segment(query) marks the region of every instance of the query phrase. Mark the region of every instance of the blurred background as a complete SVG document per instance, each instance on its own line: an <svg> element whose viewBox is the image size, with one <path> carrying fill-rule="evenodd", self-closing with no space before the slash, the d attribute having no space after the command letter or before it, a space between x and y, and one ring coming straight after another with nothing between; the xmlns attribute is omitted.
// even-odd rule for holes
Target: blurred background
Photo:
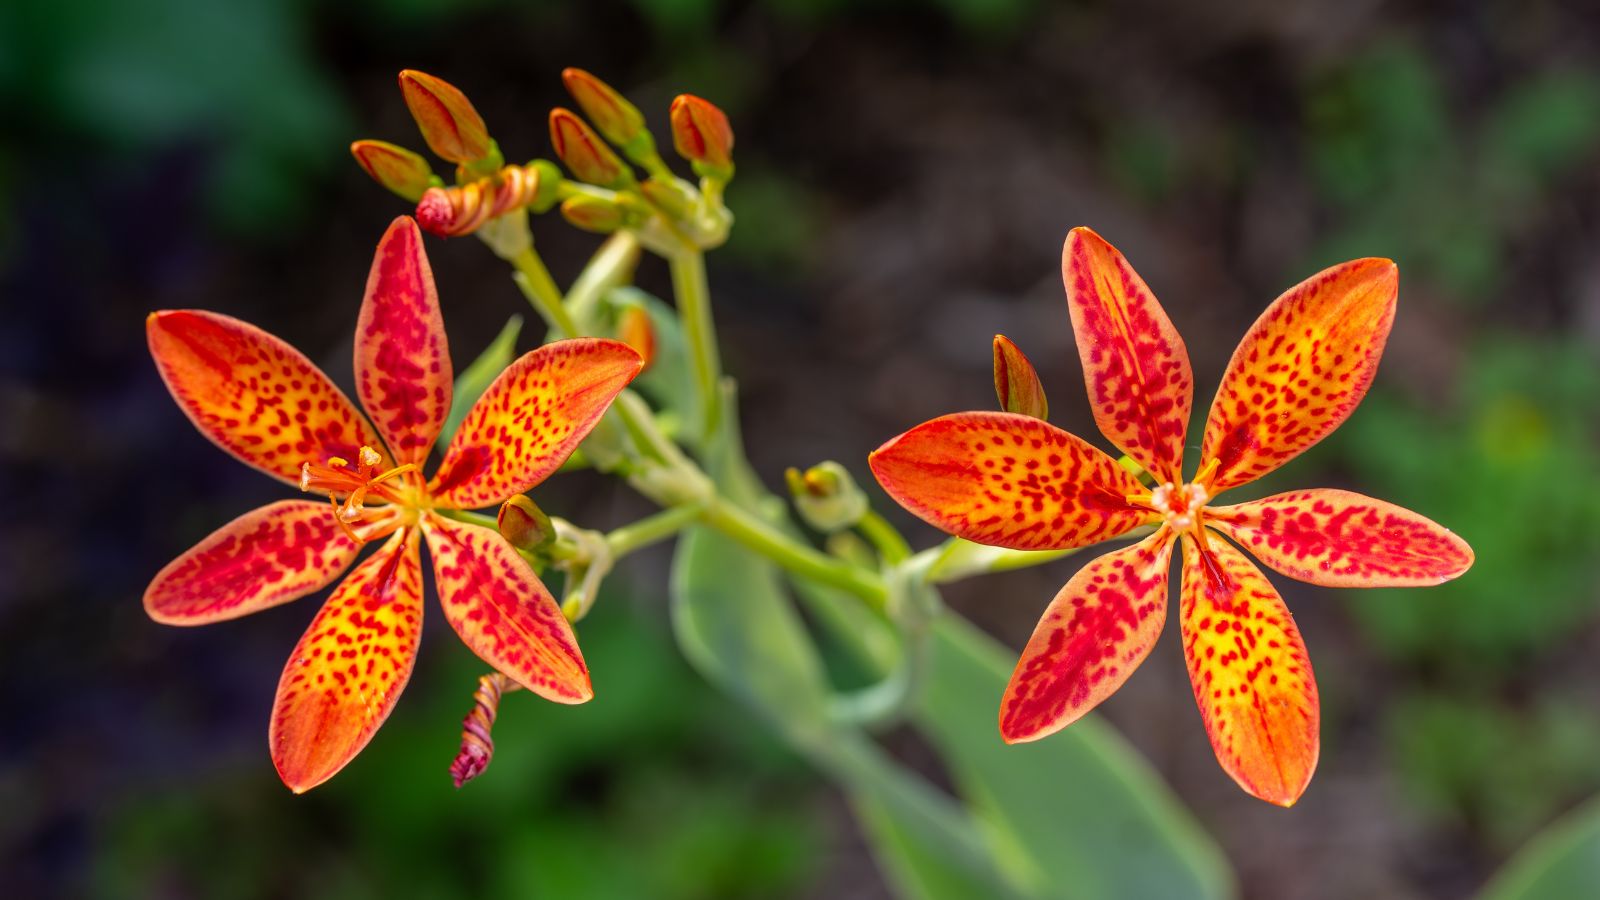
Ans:
<svg viewBox="0 0 1600 900"><path fill-rule="evenodd" d="M1428 591L1338 592L1277 580L1306 635L1324 696L1322 765L1305 799L1288 813L1246 797L1219 771L1200 725L1173 633L1104 709L1223 845L1248 898L1467 897L1537 830L1600 790L1600 453L1600 19L1579 0L1440 3L1258 0L1226 4L1017 0L597 0L593 2L206 0L9 0L0 11L0 677L0 888L13 897L879 897L888 891L836 791L682 663L665 627L665 551L628 560L583 631L599 698L576 710L508 697L489 774L457 794L445 775L480 667L435 615L407 696L368 751L328 786L296 799L277 782L263 741L274 685L314 600L200 630L167 629L144 618L139 595L156 570L208 531L281 491L199 438L170 401L146 355L141 321L152 308L197 306L237 315L287 338L348 386L353 320L375 240L404 205L369 181L345 151L360 136L422 147L393 80L404 66L440 74L469 93L511 160L550 155L544 123L565 65L585 66L631 94L663 136L669 98L691 90L725 107L738 134L734 239L710 258L713 294L756 468L775 487L784 467L837 457L866 479L865 453L911 424L950 410L992 407L990 336L1010 334L1041 369L1057 424L1094 439L1057 272L1066 229L1089 223L1130 256L1188 340L1202 407L1241 333L1274 295L1325 265L1360 255L1392 256L1402 268L1401 311L1375 390L1347 426L1255 492L1318 485L1358 489L1427 513L1470 539L1479 561L1461 582ZM429 242L459 368L524 304L498 261L474 241ZM1016 648L1075 562L963 584L949 595L955 607ZM546 508L597 528L646 510L617 485L575 475L540 490ZM557 278L571 278L597 241L545 216L535 233ZM885 504L922 547L936 535ZM643 266L641 284L666 293L660 262ZM918 760L913 738L890 735L896 753Z"/></svg>

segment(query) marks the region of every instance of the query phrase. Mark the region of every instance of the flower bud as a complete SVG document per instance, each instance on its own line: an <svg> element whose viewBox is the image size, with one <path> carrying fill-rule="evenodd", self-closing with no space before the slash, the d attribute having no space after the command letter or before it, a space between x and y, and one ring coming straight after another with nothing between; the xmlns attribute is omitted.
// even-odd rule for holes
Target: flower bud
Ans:
<svg viewBox="0 0 1600 900"><path fill-rule="evenodd" d="M555 528L548 516L526 495L516 495L502 504L498 516L498 527L501 535L518 550L532 551L553 541L556 536Z"/></svg>
<svg viewBox="0 0 1600 900"><path fill-rule="evenodd" d="M846 469L837 462L825 461L803 472L790 467L784 475L796 508L807 524L821 532L832 533L851 527L861 520L868 510L868 501Z"/></svg>
<svg viewBox="0 0 1600 900"><path fill-rule="evenodd" d="M465 95L456 87L441 79L416 70L404 70L398 75L404 99L430 148L441 158L457 163L465 164L484 159L496 153L484 122Z"/></svg>
<svg viewBox="0 0 1600 900"><path fill-rule="evenodd" d="M552 109L549 120L552 141L557 155L578 180L602 187L621 188L630 185L634 179L632 173L615 153L588 124L575 114L563 108Z"/></svg>
<svg viewBox="0 0 1600 900"><path fill-rule="evenodd" d="M427 161L418 154L399 146L378 140L362 140L352 143L350 149L358 164L376 181L385 188L406 200L416 202L436 180Z"/></svg>
<svg viewBox="0 0 1600 900"><path fill-rule="evenodd" d="M699 198L693 188L677 178L666 179L653 177L640 184L640 192L670 219L682 221L691 218Z"/></svg>
<svg viewBox="0 0 1600 900"><path fill-rule="evenodd" d="M1015 344L1003 335L996 335L993 342L993 376L999 404L1004 411L1030 416L1042 420L1047 418L1048 408L1046 397L1041 383L1035 370L1027 358Z"/></svg>
<svg viewBox="0 0 1600 900"><path fill-rule="evenodd" d="M585 195L576 195L565 200L561 206L561 213L568 222L583 230L598 233L611 233L623 227L627 219L623 207L612 201Z"/></svg>
<svg viewBox="0 0 1600 900"><path fill-rule="evenodd" d="M653 361L656 350L656 340L655 331L648 312L641 306L627 306L619 316L617 338L632 347L644 360L643 371L649 368Z"/></svg>
<svg viewBox="0 0 1600 900"><path fill-rule="evenodd" d="M596 129L609 141L622 149L635 160L655 153L654 141L639 110L612 87L585 70L567 67L561 75L569 92Z"/></svg>
<svg viewBox="0 0 1600 900"><path fill-rule="evenodd" d="M670 119L675 148L680 155L691 162L697 173L703 176L726 180L732 176L733 168L731 156L734 140L733 132L726 116L718 107L699 97L683 94L674 99L670 109Z"/></svg>

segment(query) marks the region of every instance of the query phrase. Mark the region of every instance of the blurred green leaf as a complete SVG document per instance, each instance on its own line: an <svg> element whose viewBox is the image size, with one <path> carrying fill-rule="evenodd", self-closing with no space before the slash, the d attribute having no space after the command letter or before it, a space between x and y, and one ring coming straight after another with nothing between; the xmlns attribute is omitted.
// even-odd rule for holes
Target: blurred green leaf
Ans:
<svg viewBox="0 0 1600 900"><path fill-rule="evenodd" d="M516 341L523 323L522 316L513 315L485 350L455 379L451 408L437 442L441 445L448 445L464 418L485 390L513 361Z"/></svg>
<svg viewBox="0 0 1600 900"><path fill-rule="evenodd" d="M816 740L828 727L828 687L825 674L804 627L784 593L782 579L776 566L708 528L693 528L683 536L675 556L671 588L672 626L684 654L706 677L768 717L774 727L806 740ZM754 509L763 493L742 454L736 414L730 412L705 453L705 467L728 501ZM727 410L735 409L730 390L724 404Z"/></svg>
<svg viewBox="0 0 1600 900"><path fill-rule="evenodd" d="M1540 833L1493 878L1481 896L1481 900L1552 900L1559 898L1590 898L1600 896L1600 799L1595 799Z"/></svg>

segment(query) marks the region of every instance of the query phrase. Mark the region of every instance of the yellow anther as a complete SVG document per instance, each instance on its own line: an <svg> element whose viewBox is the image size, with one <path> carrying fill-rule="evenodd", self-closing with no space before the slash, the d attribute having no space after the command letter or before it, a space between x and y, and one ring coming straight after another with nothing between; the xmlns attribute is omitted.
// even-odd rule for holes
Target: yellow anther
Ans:
<svg viewBox="0 0 1600 900"><path fill-rule="evenodd" d="M375 467L382 461L382 457L374 450L369 446L364 445L360 449L358 458L361 465L368 468Z"/></svg>
<svg viewBox="0 0 1600 900"><path fill-rule="evenodd" d="M333 456L328 458L327 465L332 468L344 468L349 465L348 460L341 457Z"/></svg>

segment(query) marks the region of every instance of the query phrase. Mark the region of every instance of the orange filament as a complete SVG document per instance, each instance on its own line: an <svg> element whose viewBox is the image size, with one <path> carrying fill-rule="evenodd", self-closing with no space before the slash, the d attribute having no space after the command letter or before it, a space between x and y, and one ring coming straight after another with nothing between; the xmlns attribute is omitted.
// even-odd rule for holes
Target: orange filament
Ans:
<svg viewBox="0 0 1600 900"><path fill-rule="evenodd" d="M326 491L334 508L335 519L348 536L354 540L361 541L352 526L366 518L365 500L370 494L388 503L405 506L415 506L415 493L402 491L388 483L400 476L419 471L416 464L406 463L381 472L376 471L383 458L369 446L362 446L354 467L345 459L331 456L323 466L307 462L303 464L300 484L302 491ZM337 494L345 494L342 505ZM378 535L367 535L368 541Z"/></svg>

